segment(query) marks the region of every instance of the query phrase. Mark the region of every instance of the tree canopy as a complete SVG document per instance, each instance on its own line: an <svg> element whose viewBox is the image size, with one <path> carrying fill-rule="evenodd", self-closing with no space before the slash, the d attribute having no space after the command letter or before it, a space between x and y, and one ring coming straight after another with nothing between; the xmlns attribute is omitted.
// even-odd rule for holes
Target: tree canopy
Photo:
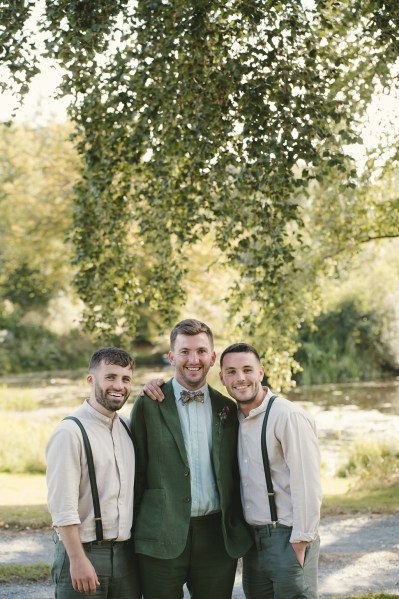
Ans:
<svg viewBox="0 0 399 599"><path fill-rule="evenodd" d="M35 130L25 125L18 128L1 126L0 131L0 205L2 218L0 224L0 257L2 266L0 274L0 299L9 301L25 312L38 309L45 314L50 300L68 291L71 285L72 270L68 261L71 257L71 249L65 242L67 232L71 225L73 188L78 178L78 159L72 145L65 142L70 126L56 126Z"/></svg>
<svg viewBox="0 0 399 599"><path fill-rule="evenodd" d="M116 329L135 334L139 306L160 312L165 326L172 323L184 303L187 247L211 232L215 245L237 274L231 289L226 289L227 305L240 337L254 341L266 358L271 378L283 382L290 378L298 326L314 312L314 291L320 273L331 267L330 258L349 246L352 251L372 236L397 233L398 199L372 197L368 206L361 199L370 185L370 167L360 180L346 146L360 142L361 122L376 90L394 87L397 69L399 8L395 3L372 0L264 1L157 0L127 1L47 0L39 21L45 44L43 53L58 62L66 71L61 93L71 96L70 115L75 125L75 140L82 159L81 177L77 186L72 237L75 246L76 286L85 303L87 326L104 332ZM37 2L13 2L0 16L3 61L23 93L36 68L27 20ZM310 223L319 228L322 250L316 257L305 229ZM323 194L316 210L309 211L309 188ZM398 146L393 144L388 153L390 169L397 164ZM143 287L140 271L144 260L151 273ZM370 219L370 205L379 216Z"/></svg>

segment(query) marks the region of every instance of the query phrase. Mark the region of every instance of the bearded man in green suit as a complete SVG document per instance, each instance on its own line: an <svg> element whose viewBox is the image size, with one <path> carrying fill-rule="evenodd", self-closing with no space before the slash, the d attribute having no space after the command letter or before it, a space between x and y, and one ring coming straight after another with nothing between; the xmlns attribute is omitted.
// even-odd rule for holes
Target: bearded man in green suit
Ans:
<svg viewBox="0 0 399 599"><path fill-rule="evenodd" d="M242 516L237 459L237 436L238 424L236 403L210 387L206 382L207 373L217 359L213 347L213 335L208 326L200 321L188 319L177 324L171 332L169 361L175 368L175 376L162 386L163 402L154 401L145 395L136 398L131 417L131 426L136 445L135 527L134 531L135 549L138 554L143 587L144 599L182 599L183 587L186 582L192 599L231 599L234 582L237 559L246 553L253 542Z"/></svg>

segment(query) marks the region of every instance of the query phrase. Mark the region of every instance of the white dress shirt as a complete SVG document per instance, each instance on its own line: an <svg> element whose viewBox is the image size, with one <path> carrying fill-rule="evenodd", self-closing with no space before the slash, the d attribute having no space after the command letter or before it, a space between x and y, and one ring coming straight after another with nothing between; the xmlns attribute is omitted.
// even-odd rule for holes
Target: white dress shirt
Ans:
<svg viewBox="0 0 399 599"><path fill-rule="evenodd" d="M293 527L290 542L313 541L317 535L320 517L321 495L320 470L320 454L315 426L313 421L302 408L282 397L277 397L270 410L266 433L266 440L277 511L278 523ZM252 525L271 524L270 509L261 450L261 431L266 408L272 394L269 389L261 406L251 410L247 418L241 411L239 415L239 431L238 450L241 484L241 495L245 520Z"/></svg>
<svg viewBox="0 0 399 599"><path fill-rule="evenodd" d="M212 461L212 410L211 401L207 384L197 390L204 392L204 402L190 401L184 404L180 398L180 391L188 391L173 378L172 382L187 455L190 469L191 491L192 502L191 513L193 517L206 515L220 510L220 501L215 479Z"/></svg>
<svg viewBox="0 0 399 599"><path fill-rule="evenodd" d="M81 421L86 430L92 450L101 511L104 539L126 540L130 538L133 515L133 501L135 460L133 444L117 413L112 419L95 410L87 401L72 414ZM94 512L86 455L81 430L73 420L64 420L56 428L49 440L46 450L47 469L48 503L54 527L78 524L81 542L89 542L96 540Z"/></svg>

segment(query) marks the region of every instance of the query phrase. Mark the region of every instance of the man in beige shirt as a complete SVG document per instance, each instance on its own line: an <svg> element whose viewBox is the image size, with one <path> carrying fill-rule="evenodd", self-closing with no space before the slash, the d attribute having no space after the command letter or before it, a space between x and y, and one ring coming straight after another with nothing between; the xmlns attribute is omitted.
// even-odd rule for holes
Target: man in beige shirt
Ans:
<svg viewBox="0 0 399 599"><path fill-rule="evenodd" d="M135 558L130 540L133 516L133 497L135 465L134 449L128 426L117 413L126 402L131 391L134 362L132 357L124 350L112 347L99 349L91 358L87 380L90 387L90 398L71 415L78 419L86 431L92 452L101 516L102 531L96 524L86 450L78 423L70 419L62 420L53 433L46 448L48 496L48 504L57 536L52 578L56 586L56 599L75 599L83 594L94 595L108 599L140 599L141 595Z"/></svg>
<svg viewBox="0 0 399 599"><path fill-rule="evenodd" d="M277 516L275 522L272 516L272 506L269 499L261 448L262 425L267 407L272 398L271 390L262 387L264 372L257 352L253 347L240 342L225 349L220 358L221 371L220 377L230 395L237 401L239 408L239 430L238 453L241 483L241 496L245 518L252 531L255 543L243 559L243 587L247 599L317 599L317 574L319 550L318 529L321 503L320 456L315 426L310 417L298 406L282 397L276 397L271 407L266 429L266 443Z"/></svg>

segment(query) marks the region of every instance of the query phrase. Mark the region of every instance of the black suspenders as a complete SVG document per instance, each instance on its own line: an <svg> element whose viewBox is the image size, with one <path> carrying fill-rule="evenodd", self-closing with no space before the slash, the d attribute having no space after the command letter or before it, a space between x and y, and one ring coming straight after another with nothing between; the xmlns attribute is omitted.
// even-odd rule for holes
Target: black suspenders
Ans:
<svg viewBox="0 0 399 599"><path fill-rule="evenodd" d="M87 459L88 469L93 502L96 536L97 541L103 541L103 531L101 513L99 498L92 451L91 447L85 428L79 419L73 416L69 416L63 419L66 420L73 420L80 428L82 435ZM120 417L120 422L121 422L133 443L131 432L125 422Z"/></svg>
<svg viewBox="0 0 399 599"><path fill-rule="evenodd" d="M271 408L273 403L277 396L273 395L269 400L263 422L261 436L261 444L262 456L264 467L270 510L273 527L275 527L278 519L275 499L275 495L272 482L269 462L266 441L266 427L269 414Z"/></svg>

